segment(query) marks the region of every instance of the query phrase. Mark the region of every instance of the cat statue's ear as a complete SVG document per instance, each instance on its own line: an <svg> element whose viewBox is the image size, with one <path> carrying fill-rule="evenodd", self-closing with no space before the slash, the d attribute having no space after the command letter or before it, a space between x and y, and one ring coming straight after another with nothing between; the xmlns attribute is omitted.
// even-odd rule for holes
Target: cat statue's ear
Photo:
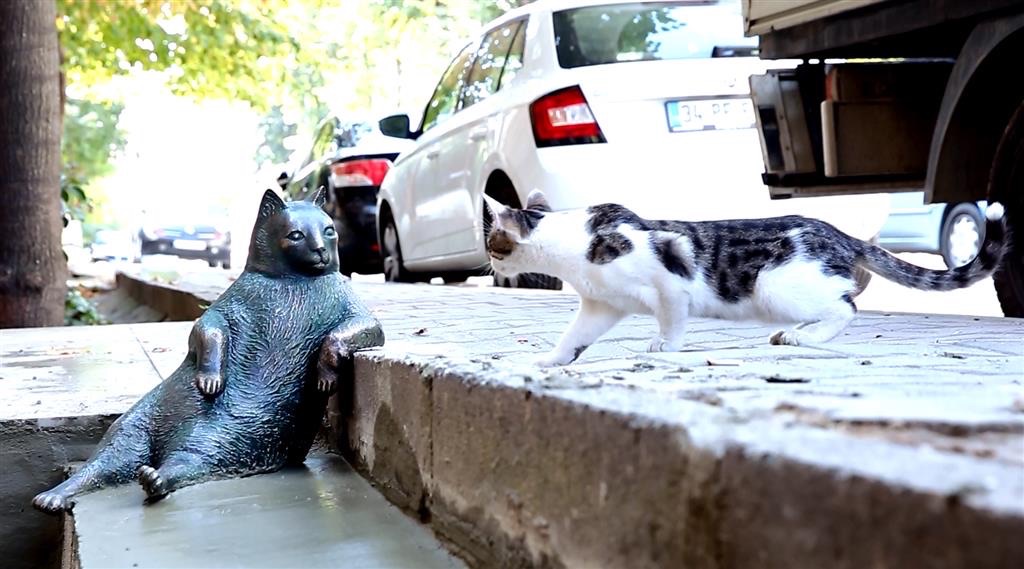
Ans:
<svg viewBox="0 0 1024 569"><path fill-rule="evenodd" d="M267 219L284 210L286 206L284 201L280 198L276 192L271 189L267 189L264 194L259 209L259 217L262 219Z"/></svg>
<svg viewBox="0 0 1024 569"><path fill-rule="evenodd" d="M326 190L325 186L321 185L313 194L310 199L311 202L318 207L322 207L326 202Z"/></svg>
<svg viewBox="0 0 1024 569"><path fill-rule="evenodd" d="M542 191L538 189L533 189L528 196L525 209L544 212L552 212L551 207Z"/></svg>

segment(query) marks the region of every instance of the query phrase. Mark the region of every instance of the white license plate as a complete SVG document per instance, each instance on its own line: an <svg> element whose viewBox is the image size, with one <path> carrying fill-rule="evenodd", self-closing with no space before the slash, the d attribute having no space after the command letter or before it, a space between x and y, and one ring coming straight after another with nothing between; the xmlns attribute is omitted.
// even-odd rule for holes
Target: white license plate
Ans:
<svg viewBox="0 0 1024 569"><path fill-rule="evenodd" d="M720 99L673 101L666 102L666 110L670 132L682 132L708 130L718 130L752 128L755 124L754 113L752 103L749 98L737 98L733 99Z"/></svg>
<svg viewBox="0 0 1024 569"><path fill-rule="evenodd" d="M177 239L173 241L173 248L181 250L198 251L202 251L206 249L206 245L205 241Z"/></svg>

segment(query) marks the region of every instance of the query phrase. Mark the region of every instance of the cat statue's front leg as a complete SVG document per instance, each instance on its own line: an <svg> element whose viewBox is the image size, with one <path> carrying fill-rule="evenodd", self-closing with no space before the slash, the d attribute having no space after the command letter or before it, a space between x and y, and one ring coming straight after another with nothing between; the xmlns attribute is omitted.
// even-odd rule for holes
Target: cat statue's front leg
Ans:
<svg viewBox="0 0 1024 569"><path fill-rule="evenodd" d="M552 351L535 360L536 364L543 367L566 365L576 360L586 349L624 317L625 313L602 301L581 297L580 308L575 318Z"/></svg>
<svg viewBox="0 0 1024 569"><path fill-rule="evenodd" d="M189 337L189 351L194 354L196 365L196 374L194 382L199 391L206 397L214 397L224 389L223 368L227 345L227 325L219 314L207 310L196 322Z"/></svg>
<svg viewBox="0 0 1024 569"><path fill-rule="evenodd" d="M347 321L327 335L321 344L318 356L317 373L317 388L324 393L332 393L336 388L339 365L343 360L351 357L352 353L360 349L382 346L385 340L380 323L370 315L361 315L353 319Z"/></svg>

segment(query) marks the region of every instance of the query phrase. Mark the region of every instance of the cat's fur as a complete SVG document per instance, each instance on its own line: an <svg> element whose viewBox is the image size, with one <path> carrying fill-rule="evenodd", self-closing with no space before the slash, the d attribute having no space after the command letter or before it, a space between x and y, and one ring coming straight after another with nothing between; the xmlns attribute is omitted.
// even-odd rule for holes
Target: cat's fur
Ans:
<svg viewBox="0 0 1024 569"><path fill-rule="evenodd" d="M541 191L531 192L524 210L508 208L485 195L493 220L486 243L493 270L507 276L530 272L549 274L570 283L581 296L580 311L553 351L539 360L540 365L563 365L576 360L582 352L627 314L649 314L656 317L660 331L650 342L649 351L679 351L683 346L685 325L690 316L797 324L793 329L778 331L769 338L772 344L798 345L825 342L837 336L856 315L853 297L859 292L854 273L859 266L901 285L924 290L948 290L965 287L993 273L1007 249L1002 205L992 203L987 210L986 240L978 257L964 267L943 271L925 269L899 260L879 247L848 236L824 221L796 216L762 219L698 222L646 220L621 205L605 204L582 209L552 212Z"/></svg>
<svg viewBox="0 0 1024 569"><path fill-rule="evenodd" d="M384 344L381 328L339 272L336 235L331 218L322 211L323 193L319 192L312 203L285 203L270 189L264 195L254 229L245 272L197 319L189 339L189 353L179 367L112 424L88 462L65 482L35 497L32 504L47 513L71 509L78 494L138 479L150 500L161 498L176 489L205 480L267 472L304 459L321 424L325 403L345 359L355 350Z"/></svg>

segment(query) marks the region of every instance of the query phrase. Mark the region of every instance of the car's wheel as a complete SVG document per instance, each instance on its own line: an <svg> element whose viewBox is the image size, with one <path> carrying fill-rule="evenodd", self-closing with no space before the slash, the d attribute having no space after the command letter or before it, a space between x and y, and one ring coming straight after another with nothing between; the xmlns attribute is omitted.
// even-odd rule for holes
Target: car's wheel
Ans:
<svg viewBox="0 0 1024 569"><path fill-rule="evenodd" d="M215 259L210 258L212 259L208 259L208 265L210 268L214 268L218 267L218 261Z"/></svg>
<svg viewBox="0 0 1024 569"><path fill-rule="evenodd" d="M991 201L997 201L1003 204L1006 210L1006 220L1009 226L1010 247L1001 267L993 276L996 291L1005 316L1024 317L1024 222L1024 158L1024 103L1014 113L998 145L993 162L989 185L989 197Z"/></svg>
<svg viewBox="0 0 1024 569"><path fill-rule="evenodd" d="M974 259L980 251L984 237L984 219L978 207L973 203L966 202L948 206L940 233L940 252L948 268L952 269L965 265Z"/></svg>
<svg viewBox="0 0 1024 569"><path fill-rule="evenodd" d="M220 264L223 269L231 269L231 264L230 260L224 259L226 260L222 260Z"/></svg>
<svg viewBox="0 0 1024 569"><path fill-rule="evenodd" d="M562 281L558 278L537 273L530 273L520 274L513 277L507 277L496 273L493 275L494 281L494 285L498 287L511 288L562 290Z"/></svg>
<svg viewBox="0 0 1024 569"><path fill-rule="evenodd" d="M383 258L383 270L386 281L404 283L421 282L429 280L426 275L419 275L406 270L404 266L397 230L394 220L387 215L381 238L381 254Z"/></svg>

